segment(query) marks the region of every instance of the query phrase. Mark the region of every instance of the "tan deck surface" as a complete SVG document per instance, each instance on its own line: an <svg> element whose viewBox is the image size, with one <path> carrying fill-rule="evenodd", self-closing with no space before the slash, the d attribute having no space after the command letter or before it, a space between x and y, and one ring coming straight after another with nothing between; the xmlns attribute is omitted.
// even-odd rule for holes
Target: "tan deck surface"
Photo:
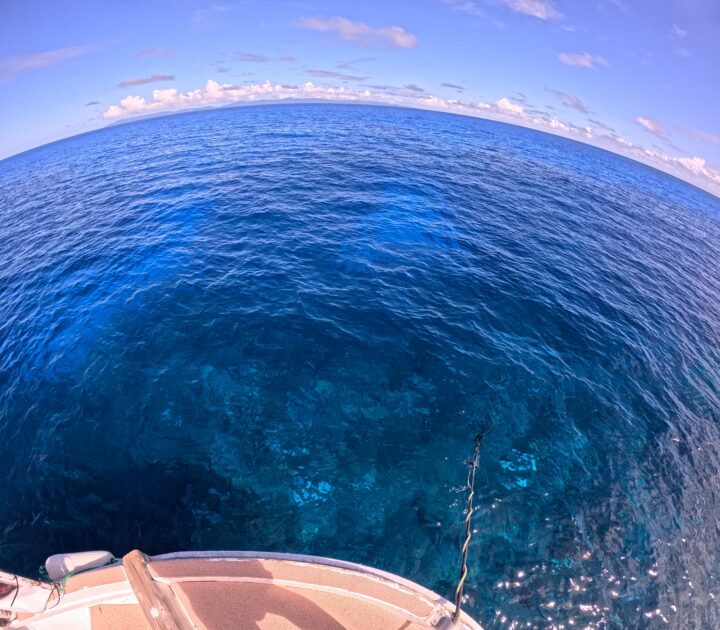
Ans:
<svg viewBox="0 0 720 630"><path fill-rule="evenodd" d="M345 592L380 600L387 600L419 617L424 617L432 610L433 604L415 594L372 576L320 565L313 565L274 560L255 560L215 561L188 559L186 560L156 561L150 564L150 570L154 577L175 580L194 578L209 578L222 579L233 578L264 582L278 581L305 584L327 589L341 589Z"/></svg>
<svg viewBox="0 0 720 630"><path fill-rule="evenodd" d="M403 617L379 607L339 595L305 589L289 588L266 584L219 582L184 582L172 586L182 603L190 609L193 621L203 630L214 630L222 628L236 628L240 630L353 630L357 629L378 630L425 630L427 626L414 624Z"/></svg>
<svg viewBox="0 0 720 630"><path fill-rule="evenodd" d="M152 630L150 626L146 620L145 615L138 605L124 604L120 605L106 604L94 606L90 608L91 624L93 630L117 630L121 629L132 630Z"/></svg>
<svg viewBox="0 0 720 630"><path fill-rule="evenodd" d="M82 589L101 584L117 583L124 581L126 577L121 564L120 563L98 570L88 571L70 577L67 581L65 589L66 594L78 591Z"/></svg>

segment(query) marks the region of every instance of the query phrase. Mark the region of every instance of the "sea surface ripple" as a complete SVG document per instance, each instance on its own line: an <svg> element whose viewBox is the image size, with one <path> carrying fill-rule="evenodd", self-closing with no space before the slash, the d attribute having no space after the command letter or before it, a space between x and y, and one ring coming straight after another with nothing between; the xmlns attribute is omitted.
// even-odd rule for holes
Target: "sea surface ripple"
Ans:
<svg viewBox="0 0 720 630"><path fill-rule="evenodd" d="M32 574L50 553L107 547L118 556L137 546L150 554L185 549L261 549L333 556L382 567L451 596L458 573L467 464L478 428L492 427L481 452L467 607L486 628L720 628L720 231L718 199L645 166L572 141L499 123L429 112L347 105L280 105L226 109L139 121L64 140L0 163L0 567Z"/></svg>

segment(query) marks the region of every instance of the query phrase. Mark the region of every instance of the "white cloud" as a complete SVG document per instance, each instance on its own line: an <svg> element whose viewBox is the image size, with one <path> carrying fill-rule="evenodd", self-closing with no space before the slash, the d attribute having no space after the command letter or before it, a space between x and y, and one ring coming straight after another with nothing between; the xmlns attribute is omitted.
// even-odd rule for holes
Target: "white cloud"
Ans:
<svg viewBox="0 0 720 630"><path fill-rule="evenodd" d="M720 144L720 135L700 130L687 128L673 124L673 129L677 132L682 134L690 138L694 141L700 143Z"/></svg>
<svg viewBox="0 0 720 630"><path fill-rule="evenodd" d="M587 120L593 125L598 128L604 131L609 132L614 135L616 135L616 132L614 128L603 122L596 119L592 119L588 118Z"/></svg>
<svg viewBox="0 0 720 630"><path fill-rule="evenodd" d="M681 39L687 36L688 32L684 29L676 24L673 24L672 27L671 32L673 36L679 39Z"/></svg>
<svg viewBox="0 0 720 630"><path fill-rule="evenodd" d="M658 152L646 150L636 148L661 166L670 167L662 169L690 182L713 193L720 197L720 169L716 169L709 166L703 158L695 156L691 157L671 157ZM694 178L688 176L688 174L696 176Z"/></svg>
<svg viewBox="0 0 720 630"><path fill-rule="evenodd" d="M220 84L213 80L208 80L204 87L184 94L175 89L153 90L152 99L148 101L140 96L129 96L121 100L119 104L111 106L102 114L104 118L112 119L130 115L177 109L200 107L235 102L243 102L257 100L293 98L323 98L333 100L358 100L370 98L371 94L368 90L358 91L343 87L322 87L309 82L301 86L285 86L268 82L245 86L234 86L230 84ZM374 100L389 100L384 95L373 95Z"/></svg>
<svg viewBox="0 0 720 630"><path fill-rule="evenodd" d="M647 118L641 116L637 116L635 120L636 123L645 129L649 132L657 136L662 137L666 134L665 130L662 124L655 120Z"/></svg>
<svg viewBox="0 0 720 630"><path fill-rule="evenodd" d="M576 110L584 114L590 114L590 109L575 95L548 88L547 91L551 92L559 97L564 105L568 107Z"/></svg>
<svg viewBox="0 0 720 630"><path fill-rule="evenodd" d="M399 26L377 27L372 27L364 23L352 21L346 18L336 17L329 19L318 17L304 17L299 20L298 25L304 28L325 32L334 32L343 39L363 48L395 47L408 49L417 47L417 38Z"/></svg>
<svg viewBox="0 0 720 630"><path fill-rule="evenodd" d="M707 171L707 167L706 162L703 158L695 157L688 158L682 157L680 158L676 158L678 163L682 164L686 168L691 171L697 174L703 174Z"/></svg>
<svg viewBox="0 0 720 630"><path fill-rule="evenodd" d="M563 63L570 66L582 68L589 68L591 69L601 65L604 66L609 67L609 63L604 58L586 52L582 53L559 53L558 56L559 60Z"/></svg>
<svg viewBox="0 0 720 630"><path fill-rule="evenodd" d="M503 4L515 12L531 16L543 20L549 20L561 17L561 13L557 10L551 2L547 0L498 0Z"/></svg>
<svg viewBox="0 0 720 630"><path fill-rule="evenodd" d="M517 13L534 17L543 20L559 19L563 15L558 11L550 0L494 0ZM441 2L459 11L473 15L480 16L484 15L483 11L479 8L474 0L441 0Z"/></svg>
<svg viewBox="0 0 720 630"><path fill-rule="evenodd" d="M448 5L457 10L469 14L478 16L482 16L483 12L477 7L476 3L472 0L441 0L442 3Z"/></svg>
<svg viewBox="0 0 720 630"><path fill-rule="evenodd" d="M18 75L34 70L56 65L73 58L90 52L96 49L98 45L90 44L46 51L38 53L23 55L0 59L0 83L5 82Z"/></svg>
<svg viewBox="0 0 720 630"><path fill-rule="evenodd" d="M505 97L503 97L495 103L496 107L503 113L516 114L522 114L524 111L522 107L518 105L514 104Z"/></svg>
<svg viewBox="0 0 720 630"><path fill-rule="evenodd" d="M674 23L671 29L671 40L673 44L673 52L678 56L683 57L687 57L691 56L691 52L680 43L688 36L688 31Z"/></svg>
<svg viewBox="0 0 720 630"><path fill-rule="evenodd" d="M150 101L138 96L128 96L104 111L102 116L109 120L133 115L262 100L297 99L322 99L332 101L363 101L423 108L497 120L540 130L595 145L658 168L688 181L720 196L720 170L710 167L703 158L695 156L672 157L658 151L652 151L636 145L612 132L606 132L607 126L601 125L581 127L545 114L540 116L504 97L494 102L468 102L408 91L398 92L375 92L373 85L361 90L344 87L319 86L309 82L299 86L266 83L243 86L221 84L210 79L202 88L182 94L175 89L154 90Z"/></svg>
<svg viewBox="0 0 720 630"><path fill-rule="evenodd" d="M635 122L649 132L665 142L670 147L679 152L685 152L674 144L671 140L677 138L676 134L680 134L699 144L720 144L720 135L700 130L688 128L673 124L669 125L664 124L656 120L640 116L636 116Z"/></svg>

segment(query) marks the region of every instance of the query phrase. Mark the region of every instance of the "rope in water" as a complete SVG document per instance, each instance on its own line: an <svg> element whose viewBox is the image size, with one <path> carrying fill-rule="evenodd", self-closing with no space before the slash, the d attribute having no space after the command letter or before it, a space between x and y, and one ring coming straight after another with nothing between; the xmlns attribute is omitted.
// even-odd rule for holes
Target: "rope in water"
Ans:
<svg viewBox="0 0 720 630"><path fill-rule="evenodd" d="M468 460L470 467L468 474L467 484L469 491L467 502L467 514L465 520L465 539L462 547L461 574L455 593L455 611L452 617L452 622L457 624L461 611L461 602L463 594L464 583L468 575L467 560L468 551L472 533L471 526L471 522L473 511L473 499L474 493L475 473L478 465L480 448L485 435L481 433L476 436L474 456L472 460Z"/></svg>

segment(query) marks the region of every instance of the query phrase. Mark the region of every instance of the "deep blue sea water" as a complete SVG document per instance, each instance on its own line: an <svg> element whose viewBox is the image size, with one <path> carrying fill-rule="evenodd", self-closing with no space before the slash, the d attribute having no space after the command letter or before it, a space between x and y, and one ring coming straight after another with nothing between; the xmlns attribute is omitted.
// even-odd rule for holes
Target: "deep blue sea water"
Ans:
<svg viewBox="0 0 720 630"><path fill-rule="evenodd" d="M421 111L338 105L279 105L192 113L116 126L53 144L0 163L0 567L32 574L50 553L107 547L118 556L137 546L150 554L185 549L256 549L320 554L366 563L401 574L450 597L457 579L467 465L477 429L492 426L480 455L467 607L488 628L715 628L720 626L720 201L658 171L571 141L499 123Z"/></svg>

